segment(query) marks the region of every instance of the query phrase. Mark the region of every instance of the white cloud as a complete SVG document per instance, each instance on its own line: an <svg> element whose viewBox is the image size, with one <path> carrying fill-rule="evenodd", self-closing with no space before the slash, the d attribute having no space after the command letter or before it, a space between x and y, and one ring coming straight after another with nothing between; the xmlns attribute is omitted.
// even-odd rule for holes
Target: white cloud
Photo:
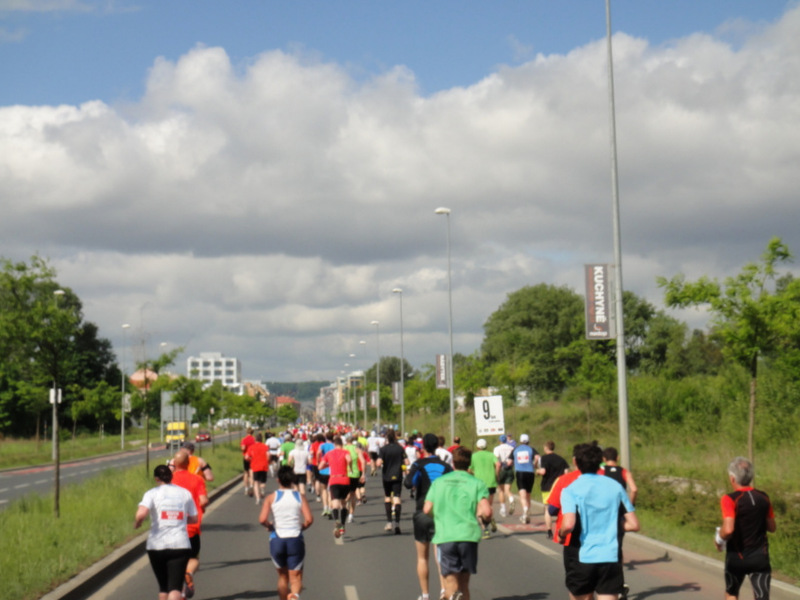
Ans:
<svg viewBox="0 0 800 600"><path fill-rule="evenodd" d="M421 97L412 71L398 66L371 80L357 83L343 67L305 54L268 51L244 65L233 65L223 48L197 46L175 61L155 59L143 99L132 106L112 106L90 100L80 106L0 107L0 193L4 208L0 229L4 255L19 260L37 251L52 258L62 283L75 289L85 303L85 313L116 343L123 321L143 326L153 340L186 344L189 354L212 349L243 358L246 376L279 379L335 376L350 352L374 356L357 342L375 338L370 320L381 320L382 354L399 354L397 286L403 287L407 358L417 367L447 349L446 222L432 211L438 206L451 207L455 350L471 354L480 344L483 323L511 291L544 281L580 290L583 262L612 261L605 42L593 42L564 55L539 56L517 67L503 67L473 85ZM715 36L697 34L658 48L622 33L614 37L624 285L660 305L656 275L725 276L759 256L770 236L777 235L800 252L796 223L800 152L795 139L800 119L800 9L794 8L775 25L748 30L735 47Z"/></svg>

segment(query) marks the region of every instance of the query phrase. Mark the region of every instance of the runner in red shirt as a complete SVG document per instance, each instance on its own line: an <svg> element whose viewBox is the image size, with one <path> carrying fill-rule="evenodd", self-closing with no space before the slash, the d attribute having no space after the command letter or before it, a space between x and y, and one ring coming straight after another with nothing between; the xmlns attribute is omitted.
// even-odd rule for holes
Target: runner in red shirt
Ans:
<svg viewBox="0 0 800 600"><path fill-rule="evenodd" d="M330 472L328 485L331 499L331 506L335 523L334 536L338 538L345 534L345 525L348 513L345 503L350 491L350 483L349 472L352 459L350 452L343 448L343 439L338 435L333 438L334 449L327 452L318 465L320 469L330 468Z"/></svg>
<svg viewBox="0 0 800 600"><path fill-rule="evenodd" d="M242 440L240 446L243 457L243 477L244 491L246 495L253 496L253 484L252 475L250 472L250 466L247 459L245 457L249 446L256 442L253 436L253 429L251 427L247 429L247 435Z"/></svg>
<svg viewBox="0 0 800 600"><path fill-rule="evenodd" d="M269 467L268 449L267 445L262 442L263 438L261 433L257 433L255 437L255 442L249 446L245 455L246 460L248 460L252 474L255 497L255 503L260 504L262 498L266 497L266 491L267 471Z"/></svg>
<svg viewBox="0 0 800 600"><path fill-rule="evenodd" d="M201 522L204 511L209 502L204 478L188 471L190 455L188 451L184 449L176 453L173 460L175 470L173 474L172 483L185 489L190 492L197 508L198 515L197 522L187 524L187 531L191 545L191 554L186 568L185 583L183 593L186 598L191 598L195 591L193 577L199 566Z"/></svg>

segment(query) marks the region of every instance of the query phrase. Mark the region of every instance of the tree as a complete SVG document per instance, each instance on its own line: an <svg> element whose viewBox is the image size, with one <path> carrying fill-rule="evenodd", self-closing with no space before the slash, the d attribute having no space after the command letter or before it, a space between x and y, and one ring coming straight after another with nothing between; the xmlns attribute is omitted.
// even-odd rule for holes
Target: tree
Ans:
<svg viewBox="0 0 800 600"><path fill-rule="evenodd" d="M584 300L569 288L540 284L525 287L508 295L507 299L489 318L484 325L485 335L482 347L482 355L490 367L502 362L514 365L530 364L530 369L525 379L518 384L531 391L558 392L563 389L565 382L565 369L556 359L556 351L583 337L584 315Z"/></svg>
<svg viewBox="0 0 800 600"><path fill-rule="evenodd" d="M80 299L67 287L57 284L55 270L42 258L34 255L29 263L0 260L0 355L4 357L0 369L0 431L8 431L13 424L14 433L31 433L36 428L37 436L42 415L49 407L46 391L56 382L60 388L72 390L95 387L99 381L119 382L119 371L115 364L110 342L98 337L98 328L92 323L84 321ZM70 403L81 395L65 394L63 410L69 411ZM44 395L40 401L29 396L35 390L44 390Z"/></svg>
<svg viewBox="0 0 800 600"><path fill-rule="evenodd" d="M750 377L749 394L749 418L747 438L749 459L753 459L758 372L760 360L775 353L786 341L789 323L796 324L800 308L794 287L788 286L781 288L776 284L776 265L789 261L791 257L788 247L777 237L770 240L760 262L747 264L737 276L727 278L723 284L703 277L694 282L686 282L682 274L669 279L658 277L658 284L665 289L665 299L668 306L684 308L689 306L708 305L713 316L714 333L722 340L722 354L746 368Z"/></svg>

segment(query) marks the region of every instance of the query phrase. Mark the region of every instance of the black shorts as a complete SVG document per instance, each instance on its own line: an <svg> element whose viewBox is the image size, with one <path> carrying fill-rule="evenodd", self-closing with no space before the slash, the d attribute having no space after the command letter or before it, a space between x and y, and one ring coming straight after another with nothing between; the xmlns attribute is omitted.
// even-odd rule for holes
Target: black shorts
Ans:
<svg viewBox="0 0 800 600"><path fill-rule="evenodd" d="M201 539L199 534L189 537L189 539L191 546L191 551L190 558L197 559L199 556L201 545Z"/></svg>
<svg viewBox="0 0 800 600"><path fill-rule="evenodd" d="M327 487L328 485L330 475L328 474L322 474L318 472L316 476L318 481L324 486Z"/></svg>
<svg viewBox="0 0 800 600"><path fill-rule="evenodd" d="M250 462L247 460L243 458L243 471L248 472L250 469Z"/></svg>
<svg viewBox="0 0 800 600"><path fill-rule="evenodd" d="M295 473L295 483L297 486L301 486L305 485L306 481L306 474L304 473Z"/></svg>
<svg viewBox="0 0 800 600"><path fill-rule="evenodd" d="M571 563L571 568L567 571L565 580L568 591L575 596L594 593L608 595L617 595L623 592L624 577L621 563L617 562L603 563L581 563L578 559Z"/></svg>
<svg viewBox="0 0 800 600"><path fill-rule="evenodd" d="M278 462L279 458L280 457L276 454L270 454L269 457L269 462L271 463Z"/></svg>
<svg viewBox="0 0 800 600"><path fill-rule="evenodd" d="M177 590L182 590L184 584L186 568L191 553L191 549L172 549L168 550L147 550L149 560L157 581L160 593L168 594L169 592Z"/></svg>
<svg viewBox="0 0 800 600"><path fill-rule="evenodd" d="M472 574L477 573L478 551L478 542L450 542L437 545L437 559L441 569L442 576L450 575L465 572Z"/></svg>
<svg viewBox="0 0 800 600"><path fill-rule="evenodd" d="M378 458L378 452L374 452L370 451L369 454L370 458L373 462L377 460Z"/></svg>
<svg viewBox="0 0 800 600"><path fill-rule="evenodd" d="M771 567L768 552L757 551L741 557L738 553L730 552L726 554L724 574L725 578L725 590L727 594L737 596L746 575L750 575L755 600L767 600L769 596L771 580Z"/></svg>
<svg viewBox="0 0 800 600"><path fill-rule="evenodd" d="M387 498L392 496L393 494L395 498L400 498L402 489L402 480L398 479L393 481L383 481L384 496Z"/></svg>
<svg viewBox="0 0 800 600"><path fill-rule="evenodd" d="M254 481L260 483L265 484L267 481L267 471L254 471L253 473L253 477Z"/></svg>
<svg viewBox="0 0 800 600"><path fill-rule="evenodd" d="M489 487L488 490L490 496L494 495L496 492L497 488L495 487Z"/></svg>
<svg viewBox="0 0 800 600"><path fill-rule="evenodd" d="M523 490L530 494L533 488L535 476L534 472L524 472L516 471L516 481L518 490L523 491Z"/></svg>
<svg viewBox="0 0 800 600"><path fill-rule="evenodd" d="M334 484L329 486L330 495L332 500L345 500L350 492L350 484Z"/></svg>
<svg viewBox="0 0 800 600"><path fill-rule="evenodd" d="M500 468L497 478L498 485L511 484L514 482L514 472L513 468Z"/></svg>
<svg viewBox="0 0 800 600"><path fill-rule="evenodd" d="M358 488L360 483L360 477L351 477L350 480L350 490L351 492L355 492Z"/></svg>
<svg viewBox="0 0 800 600"><path fill-rule="evenodd" d="M420 510L414 513L412 520L414 533L413 531L415 541L423 543L429 543L432 541L435 531L434 519Z"/></svg>

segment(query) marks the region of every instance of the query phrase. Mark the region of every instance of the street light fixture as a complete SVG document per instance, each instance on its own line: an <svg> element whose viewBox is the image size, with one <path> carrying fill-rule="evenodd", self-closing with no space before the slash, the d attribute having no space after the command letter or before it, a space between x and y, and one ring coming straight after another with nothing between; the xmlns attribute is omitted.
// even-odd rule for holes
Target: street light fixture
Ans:
<svg viewBox="0 0 800 600"><path fill-rule="evenodd" d="M376 394L377 416L377 428L376 432L380 435L381 421L380 410L381 406L380 391L380 345L379 322L380 321L374 320L370 324L376 326L376 346L377 356L376 379Z"/></svg>
<svg viewBox="0 0 800 600"><path fill-rule="evenodd" d="M447 260L448 282L449 314L449 340L450 352L448 362L449 396L450 394L450 420L451 440L455 439L454 391L453 352L452 302L451 262L450 222L450 216L451 212L450 208L440 207L435 210L435 214L440 215L445 215L447 220Z"/></svg>
<svg viewBox="0 0 800 600"><path fill-rule="evenodd" d="M404 357L403 334L403 304L402 300L403 290L399 287L392 290L393 294L398 294L399 298L400 312L400 376L399 391L401 411L401 434L405 435L406 430L405 425L404 396Z"/></svg>
<svg viewBox="0 0 800 600"><path fill-rule="evenodd" d="M130 324L122 324L122 347L121 390L122 394L121 415L121 449L124 450L125 446L125 426L126 398L126 378L125 371L126 361L125 357L126 345L126 330L130 328Z"/></svg>

